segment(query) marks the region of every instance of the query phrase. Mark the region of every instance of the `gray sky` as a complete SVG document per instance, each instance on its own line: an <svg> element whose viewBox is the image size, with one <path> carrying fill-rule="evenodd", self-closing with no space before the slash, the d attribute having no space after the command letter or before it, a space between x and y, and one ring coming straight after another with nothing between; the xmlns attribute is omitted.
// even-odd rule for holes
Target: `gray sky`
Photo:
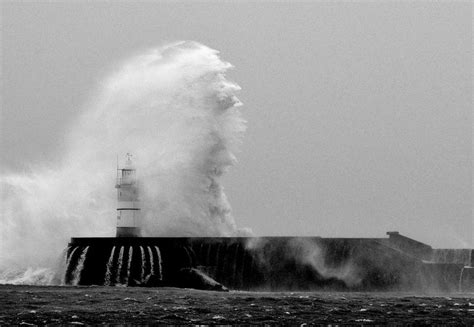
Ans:
<svg viewBox="0 0 474 327"><path fill-rule="evenodd" d="M64 150L63 136L96 89L97 84L110 67L137 51L175 40L194 40L221 51L221 57L237 68L228 76L242 87L243 114L248 121L248 129L237 164L225 178L225 186L238 226L251 228L257 235L299 235L384 237L387 230L394 230L437 247L473 246L472 185L472 4L468 2L320 3L213 3L131 2L17 3L2 1L1 145L2 169L9 171L25 170L28 166L58 160Z"/></svg>

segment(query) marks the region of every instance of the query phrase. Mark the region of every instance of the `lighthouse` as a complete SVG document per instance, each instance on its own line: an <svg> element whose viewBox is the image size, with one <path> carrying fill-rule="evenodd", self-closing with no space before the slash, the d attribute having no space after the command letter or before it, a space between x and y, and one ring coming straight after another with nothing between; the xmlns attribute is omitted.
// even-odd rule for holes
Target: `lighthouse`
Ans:
<svg viewBox="0 0 474 327"><path fill-rule="evenodd" d="M117 207L117 224L116 237L136 237L140 236L140 212L138 184L136 174L136 170L132 162L132 155L128 153L124 168L117 167L117 176L116 183L118 204Z"/></svg>

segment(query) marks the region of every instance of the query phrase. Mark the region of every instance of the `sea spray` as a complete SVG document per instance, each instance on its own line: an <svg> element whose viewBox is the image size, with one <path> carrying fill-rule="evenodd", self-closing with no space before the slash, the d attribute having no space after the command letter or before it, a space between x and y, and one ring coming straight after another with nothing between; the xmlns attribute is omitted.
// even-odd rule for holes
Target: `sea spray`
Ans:
<svg viewBox="0 0 474 327"><path fill-rule="evenodd" d="M121 273L123 262L124 250L124 246L121 246L120 249L118 259L118 265L116 275L116 284L121 284Z"/></svg>
<svg viewBox="0 0 474 327"><path fill-rule="evenodd" d="M348 286L353 287L358 285L362 281L362 277L358 270L352 262L352 258L341 264L334 266L328 265L325 260L327 256L332 256L321 246L312 240L300 238L293 238L288 244L288 250L286 253L287 257L293 258L298 262L311 266L312 268L322 276L326 278L336 278L343 281Z"/></svg>
<svg viewBox="0 0 474 327"><path fill-rule="evenodd" d="M207 251L205 263L206 265L210 265L211 263L211 256L212 244L208 244L207 247Z"/></svg>
<svg viewBox="0 0 474 327"><path fill-rule="evenodd" d="M141 269L140 278L140 282L144 282L145 272L146 257L145 254L144 249L141 245L140 247L141 257Z"/></svg>
<svg viewBox="0 0 474 327"><path fill-rule="evenodd" d="M329 264L325 261L327 257L333 257L317 240L301 237L296 237L283 240L280 242L272 242L264 238L254 238L248 239L245 245L246 250L250 251L254 256L257 264L262 270L274 272L286 270L286 263L292 262L303 267L310 267L312 271L326 279L334 278L338 280L343 281L346 286L353 287L358 286L364 277L357 267L353 262L351 257L337 264ZM272 285L278 288L282 285Z"/></svg>
<svg viewBox="0 0 474 327"><path fill-rule="evenodd" d="M133 254L133 248L131 245L129 248L128 258L127 271L125 283L125 285L128 285L128 282L130 277L130 273L131 265Z"/></svg>
<svg viewBox="0 0 474 327"><path fill-rule="evenodd" d="M158 246L155 246L157 256L157 260L159 272L159 277L161 281L163 279L162 264L161 254L160 250Z"/></svg>
<svg viewBox="0 0 474 327"><path fill-rule="evenodd" d="M187 261L187 265L188 267L192 267L193 266L192 263L192 258L189 251L188 247L184 246L186 247L183 247L183 249L186 255Z"/></svg>
<svg viewBox="0 0 474 327"><path fill-rule="evenodd" d="M104 285L106 286L110 286L111 282L112 271L113 267L113 263L114 255L116 247L114 246L113 246L108 262L107 261L106 272L104 281Z"/></svg>
<svg viewBox="0 0 474 327"><path fill-rule="evenodd" d="M238 233L221 182L221 177L228 168L235 163L235 155L245 128L245 123L238 109L240 103L235 94L240 88L225 78L225 74L232 66L220 59L217 51L195 42L177 42L144 52L126 61L105 79L78 119L68 128L67 151L53 163L36 164L29 173L10 173L0 176L1 199L2 239L0 251L0 279L15 280L25 271L45 272L44 268L54 269L55 260L71 236L82 237L113 236L115 223L114 163L116 154L133 153L141 181L141 199L145 236L229 236ZM20 273L5 275L13 266ZM30 283L42 283L43 279L34 278Z"/></svg>
<svg viewBox="0 0 474 327"><path fill-rule="evenodd" d="M78 285L80 281L82 272L84 267L84 263L87 255L88 249L89 251L89 246L88 246L83 250L72 275L72 285Z"/></svg>
<svg viewBox="0 0 474 327"><path fill-rule="evenodd" d="M57 266L56 273L56 277L57 279L59 275L59 284L61 285L65 285L67 269L70 261L70 256L68 259L68 254L70 250L71 246L70 245L64 249Z"/></svg>
<svg viewBox="0 0 474 327"><path fill-rule="evenodd" d="M66 268L64 272L64 276L61 282L61 285L65 285L66 281L67 281L67 277L68 271L69 271L71 270L70 266L71 262L71 258L72 260L74 254L77 250L80 247L74 247L71 251L69 255L68 256L66 252Z"/></svg>
<svg viewBox="0 0 474 327"><path fill-rule="evenodd" d="M13 269L7 269L3 270L0 279L0 284L28 285L53 285L55 281L56 271L51 268L32 268L30 267L25 270Z"/></svg>
<svg viewBox="0 0 474 327"><path fill-rule="evenodd" d="M151 275L154 275L155 271L154 262L152 251L150 247L147 247L147 250L149 254L150 258L150 262L151 272L150 270Z"/></svg>

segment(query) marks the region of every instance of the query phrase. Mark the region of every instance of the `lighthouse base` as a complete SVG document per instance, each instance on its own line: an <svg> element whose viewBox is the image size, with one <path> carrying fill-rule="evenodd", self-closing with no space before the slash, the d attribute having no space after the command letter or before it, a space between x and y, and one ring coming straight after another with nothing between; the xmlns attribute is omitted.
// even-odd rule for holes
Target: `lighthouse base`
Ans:
<svg viewBox="0 0 474 327"><path fill-rule="evenodd" d="M116 233L116 237L140 237L141 235L141 233L140 228L136 227L117 227Z"/></svg>

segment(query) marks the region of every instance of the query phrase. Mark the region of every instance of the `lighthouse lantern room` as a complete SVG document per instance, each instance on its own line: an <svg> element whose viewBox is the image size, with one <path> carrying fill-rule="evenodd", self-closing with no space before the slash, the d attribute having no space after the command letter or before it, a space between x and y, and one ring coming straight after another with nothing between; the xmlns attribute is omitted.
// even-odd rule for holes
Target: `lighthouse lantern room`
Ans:
<svg viewBox="0 0 474 327"><path fill-rule="evenodd" d="M136 174L136 170L131 159L132 155L127 152L127 158L124 167L122 168L117 167L117 177L116 184L118 200L117 213L117 224L116 237L136 237L140 236L140 210L139 199L138 184Z"/></svg>

